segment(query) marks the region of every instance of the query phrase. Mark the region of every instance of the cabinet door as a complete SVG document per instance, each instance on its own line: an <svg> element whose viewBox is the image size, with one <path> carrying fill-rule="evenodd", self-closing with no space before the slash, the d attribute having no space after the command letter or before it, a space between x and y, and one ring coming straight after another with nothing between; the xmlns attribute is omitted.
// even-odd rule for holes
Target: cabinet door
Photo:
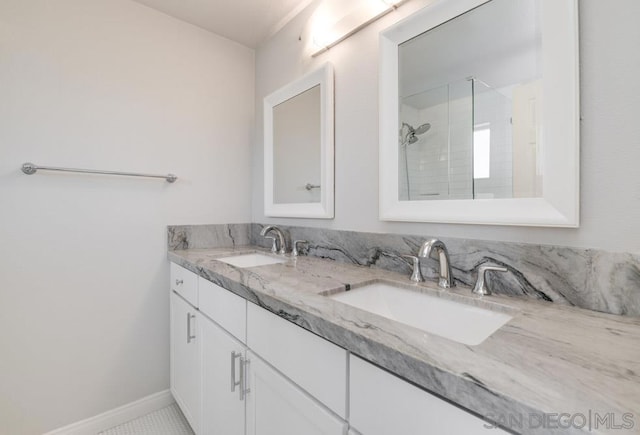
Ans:
<svg viewBox="0 0 640 435"><path fill-rule="evenodd" d="M247 435L343 435L346 431L346 423L325 408L264 362L249 350L248 355L248 387L250 391L247 394Z"/></svg>
<svg viewBox="0 0 640 435"><path fill-rule="evenodd" d="M174 397L195 433L199 433L200 411L201 402L200 397L200 350L199 345L200 339L197 335L197 310L190 305L174 292L172 291L170 307L171 311L170 334L170 365L171 391Z"/></svg>
<svg viewBox="0 0 640 435"><path fill-rule="evenodd" d="M245 347L211 320L202 317L200 323L202 342L202 435L245 435L245 402L241 399L239 382L241 373L240 366L241 361L245 356Z"/></svg>
<svg viewBox="0 0 640 435"><path fill-rule="evenodd" d="M350 356L350 423L365 435L413 434L464 435L485 435L489 433L498 435L507 433L499 429L488 430L485 421L411 384L359 358Z"/></svg>

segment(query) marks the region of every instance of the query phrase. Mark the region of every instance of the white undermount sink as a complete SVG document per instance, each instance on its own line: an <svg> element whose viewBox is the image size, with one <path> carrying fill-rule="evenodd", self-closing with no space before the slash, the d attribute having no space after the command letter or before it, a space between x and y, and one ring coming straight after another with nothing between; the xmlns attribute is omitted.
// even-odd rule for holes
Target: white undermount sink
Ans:
<svg viewBox="0 0 640 435"><path fill-rule="evenodd" d="M463 344L472 345L478 345L502 326L513 317L503 312L496 311L418 292L383 283L374 283L365 286L329 296L330 298L355 307L384 317Z"/></svg>
<svg viewBox="0 0 640 435"><path fill-rule="evenodd" d="M253 267L283 263L287 261L286 258L280 258L259 253L250 253L220 258L216 260L241 268Z"/></svg>

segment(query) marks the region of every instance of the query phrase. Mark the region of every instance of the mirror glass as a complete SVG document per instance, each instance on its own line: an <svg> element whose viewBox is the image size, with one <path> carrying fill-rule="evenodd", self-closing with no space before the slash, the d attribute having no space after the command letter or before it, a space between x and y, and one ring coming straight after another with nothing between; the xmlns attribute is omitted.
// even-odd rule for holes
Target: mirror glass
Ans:
<svg viewBox="0 0 640 435"><path fill-rule="evenodd" d="M320 203L320 162L321 158L320 135L320 85L314 87L297 95L273 108L273 151L274 159L273 176L274 203L278 204L295 203Z"/></svg>
<svg viewBox="0 0 640 435"><path fill-rule="evenodd" d="M265 161L265 215L270 216L318 218L333 218L333 196L334 192L333 177L333 71L331 65L327 64L321 68L302 77L267 96L264 101Z"/></svg>
<svg viewBox="0 0 640 435"><path fill-rule="evenodd" d="M540 98L542 73L541 56L542 43L540 10L541 0L494 0L399 45L400 122L399 127L399 200L424 200L532 197L540 197L542 193L541 167L537 157L540 153L538 138L543 127L537 102Z"/></svg>
<svg viewBox="0 0 640 435"><path fill-rule="evenodd" d="M380 213L383 220L554 226L578 226L578 187L579 186L577 0L463 0L456 2L439 0L381 33L380 90Z"/></svg>

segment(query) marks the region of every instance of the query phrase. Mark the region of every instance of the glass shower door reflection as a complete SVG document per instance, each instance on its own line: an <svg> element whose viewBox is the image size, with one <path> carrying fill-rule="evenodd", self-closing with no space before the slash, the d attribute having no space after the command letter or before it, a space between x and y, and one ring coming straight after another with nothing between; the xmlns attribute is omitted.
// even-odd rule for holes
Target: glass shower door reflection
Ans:
<svg viewBox="0 0 640 435"><path fill-rule="evenodd" d="M473 197L472 157L473 131L473 89L471 81L465 80L442 86L402 98L400 103L399 156L399 199L412 201L454 199L469 199Z"/></svg>

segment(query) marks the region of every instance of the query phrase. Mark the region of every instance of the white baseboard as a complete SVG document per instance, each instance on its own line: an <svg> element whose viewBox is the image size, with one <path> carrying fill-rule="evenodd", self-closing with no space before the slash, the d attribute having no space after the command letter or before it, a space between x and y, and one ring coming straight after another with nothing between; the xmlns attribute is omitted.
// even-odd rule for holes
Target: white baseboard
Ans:
<svg viewBox="0 0 640 435"><path fill-rule="evenodd" d="M170 405L175 402L169 390L165 390L151 395L101 414L95 416L46 433L43 435L95 435L102 431L127 422Z"/></svg>

